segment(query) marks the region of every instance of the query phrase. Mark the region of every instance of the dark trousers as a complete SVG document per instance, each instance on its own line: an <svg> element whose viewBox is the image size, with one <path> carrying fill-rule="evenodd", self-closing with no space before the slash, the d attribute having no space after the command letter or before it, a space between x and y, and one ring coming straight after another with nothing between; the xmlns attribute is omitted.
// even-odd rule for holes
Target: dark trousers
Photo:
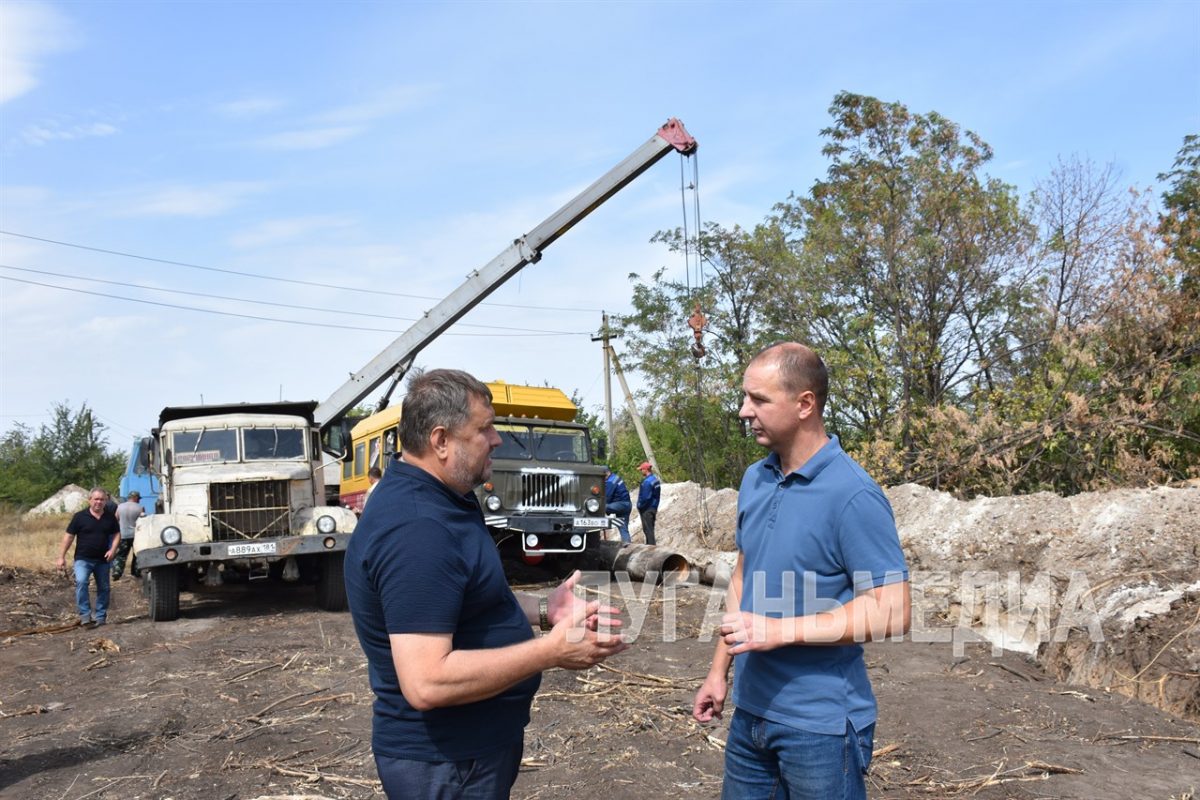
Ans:
<svg viewBox="0 0 1200 800"><path fill-rule="evenodd" d="M655 537L655 529L656 509L647 509L639 511L646 542L649 546L656 544Z"/></svg>
<svg viewBox="0 0 1200 800"><path fill-rule="evenodd" d="M112 565L112 572L111 576L113 580L119 579L124 572L126 561L133 545L133 538L121 538Z"/></svg>
<svg viewBox="0 0 1200 800"><path fill-rule="evenodd" d="M376 766L386 795L390 800L507 800L517 777L523 750L523 740L514 744L491 752L479 758L456 761L429 762L375 755Z"/></svg>

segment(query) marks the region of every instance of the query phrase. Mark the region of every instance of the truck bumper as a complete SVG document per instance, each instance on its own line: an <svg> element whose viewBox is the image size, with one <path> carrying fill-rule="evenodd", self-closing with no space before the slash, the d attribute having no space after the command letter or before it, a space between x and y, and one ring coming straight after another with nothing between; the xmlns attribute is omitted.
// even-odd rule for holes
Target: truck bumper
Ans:
<svg viewBox="0 0 1200 800"><path fill-rule="evenodd" d="M571 554L583 553L590 547L594 547L599 538L599 532L609 524L605 518L594 518L595 525L576 526L574 517L541 517L513 515L508 517L486 516L485 523L495 532L516 534L520 539L522 552L528 555Z"/></svg>
<svg viewBox="0 0 1200 800"><path fill-rule="evenodd" d="M351 533L332 533L311 535L249 540L194 543L181 543L177 545L143 549L137 553L137 565L140 570L174 564L205 562L219 562L243 559L252 559L272 561L300 555L343 552L347 547Z"/></svg>

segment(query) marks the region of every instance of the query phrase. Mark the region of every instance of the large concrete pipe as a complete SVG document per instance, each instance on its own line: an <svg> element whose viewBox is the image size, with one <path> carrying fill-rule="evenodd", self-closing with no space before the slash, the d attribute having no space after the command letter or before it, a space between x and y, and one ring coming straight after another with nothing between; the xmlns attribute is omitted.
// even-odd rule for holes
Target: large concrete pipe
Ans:
<svg viewBox="0 0 1200 800"><path fill-rule="evenodd" d="M593 552L592 566L614 573L625 572L634 580L644 581L648 575L653 575L656 583L668 578L673 582L680 583L687 580L692 570L690 562L683 556L665 547L640 544L627 544L620 542L602 541Z"/></svg>

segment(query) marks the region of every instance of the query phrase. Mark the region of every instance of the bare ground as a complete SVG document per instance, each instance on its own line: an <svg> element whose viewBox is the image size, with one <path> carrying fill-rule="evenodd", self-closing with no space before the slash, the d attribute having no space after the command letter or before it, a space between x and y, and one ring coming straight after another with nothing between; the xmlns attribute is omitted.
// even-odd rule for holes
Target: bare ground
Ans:
<svg viewBox="0 0 1200 800"><path fill-rule="evenodd" d="M183 595L183 618L171 623L150 623L138 586L127 579L115 584L110 624L96 629L75 628L70 580L50 573L0 569L0 657L0 798L220 800L379 797L369 745L371 702L365 667L348 615L315 611L310 590L297 587L225 587L215 595ZM995 653L986 642L964 644L960 656L950 644L908 641L870 644L867 658L881 708L870 796L880 798L1192 798L1200 787L1200 730L1195 722L1119 694L1055 681L1024 655ZM631 623L647 612L635 647L606 665L581 673L554 671L546 674L526 737L525 762L514 798L718 797L725 725L700 726L690 719L691 696L707 668L712 642L702 641L709 587L681 587L672 603L659 589L628 605ZM1198 613L1194 597L1176 608L1180 632ZM663 611L675 613L679 639L664 641ZM61 632L14 633L59 625ZM551 583L524 587L544 592Z"/></svg>

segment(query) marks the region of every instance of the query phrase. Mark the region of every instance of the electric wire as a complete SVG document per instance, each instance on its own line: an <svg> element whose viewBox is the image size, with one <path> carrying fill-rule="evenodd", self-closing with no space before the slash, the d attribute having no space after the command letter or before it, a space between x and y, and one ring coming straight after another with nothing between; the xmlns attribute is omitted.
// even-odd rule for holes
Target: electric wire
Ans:
<svg viewBox="0 0 1200 800"><path fill-rule="evenodd" d="M316 322L307 320L292 320L193 307L129 297L118 297L88 290L54 285L30 280L0 275L0 280L9 281L99 297L109 300L123 301L168 308L260 321L345 330L400 334L405 331L383 329L383 328L346 325ZM484 337L521 337L575 335L579 334L513 333L490 334L486 333L447 333L443 336ZM582 335L590 335L586 332Z"/></svg>
<svg viewBox="0 0 1200 800"><path fill-rule="evenodd" d="M286 278L263 274L195 264L63 241L0 229L0 234L35 241L93 252L173 266L292 284L328 289L374 295L382 295L438 302L445 298L404 293L375 288L350 287L292 278ZM481 302L480 305L531 310L539 310L586 313L596 313L600 309L588 308L537 306L492 302Z"/></svg>
<svg viewBox="0 0 1200 800"><path fill-rule="evenodd" d="M7 264L0 264L0 268L48 276L86 281L129 288L251 304L325 313L330 313L411 322L415 322L420 318L380 314L354 310L332 309L262 300L255 300L201 292L150 286L135 283L12 266ZM519 327L464 323L455 323L466 327L562 335L579 335L588 332L576 331L544 330Z"/></svg>

